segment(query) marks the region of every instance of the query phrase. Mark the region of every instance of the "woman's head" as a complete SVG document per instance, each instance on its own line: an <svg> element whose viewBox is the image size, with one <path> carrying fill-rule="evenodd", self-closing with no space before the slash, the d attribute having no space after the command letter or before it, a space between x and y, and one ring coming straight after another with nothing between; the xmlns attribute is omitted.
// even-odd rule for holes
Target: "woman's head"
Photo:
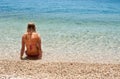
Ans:
<svg viewBox="0 0 120 79"><path fill-rule="evenodd" d="M30 22L29 24L28 22L27 31L28 32L36 32L36 28L34 23Z"/></svg>

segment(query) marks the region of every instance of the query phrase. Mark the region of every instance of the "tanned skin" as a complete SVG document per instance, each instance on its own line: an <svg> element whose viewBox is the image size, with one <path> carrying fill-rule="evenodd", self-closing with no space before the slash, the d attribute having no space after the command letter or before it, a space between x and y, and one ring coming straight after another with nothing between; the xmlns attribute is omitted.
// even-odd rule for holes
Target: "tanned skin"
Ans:
<svg viewBox="0 0 120 79"><path fill-rule="evenodd" d="M37 34L39 33L34 32L30 30L31 31L26 32L22 37L22 42L21 43L22 45L20 55L20 59L23 59L23 56L25 52L27 56L30 56L28 55L33 56L38 55L38 58L42 59L40 58L42 58L42 54L41 43L41 39L39 35ZM27 50L25 51L25 46Z"/></svg>

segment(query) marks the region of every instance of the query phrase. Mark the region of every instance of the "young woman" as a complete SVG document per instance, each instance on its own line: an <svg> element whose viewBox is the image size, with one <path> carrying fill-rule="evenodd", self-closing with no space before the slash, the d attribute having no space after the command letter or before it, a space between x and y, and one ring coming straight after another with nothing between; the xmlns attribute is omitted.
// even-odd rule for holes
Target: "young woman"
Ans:
<svg viewBox="0 0 120 79"><path fill-rule="evenodd" d="M37 32L36 33L36 28L34 23L28 23L27 30L27 31L24 35L23 33L22 40L22 45L21 49L20 58L23 59L23 56L24 52L26 53L27 57L36 57L41 59L42 55L41 43L41 39ZM25 52L25 47L26 47L26 51Z"/></svg>

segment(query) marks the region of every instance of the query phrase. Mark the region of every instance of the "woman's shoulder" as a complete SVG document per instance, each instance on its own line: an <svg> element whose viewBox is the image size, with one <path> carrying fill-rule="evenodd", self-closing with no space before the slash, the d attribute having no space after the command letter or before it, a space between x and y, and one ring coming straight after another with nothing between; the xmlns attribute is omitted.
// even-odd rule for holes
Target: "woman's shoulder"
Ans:
<svg viewBox="0 0 120 79"><path fill-rule="evenodd" d="M27 33L24 33L22 36L22 38L25 38L27 35Z"/></svg>
<svg viewBox="0 0 120 79"><path fill-rule="evenodd" d="M29 34L27 32L22 35L25 36Z"/></svg>
<svg viewBox="0 0 120 79"><path fill-rule="evenodd" d="M32 33L36 36L40 36L41 35L36 32L34 32Z"/></svg>

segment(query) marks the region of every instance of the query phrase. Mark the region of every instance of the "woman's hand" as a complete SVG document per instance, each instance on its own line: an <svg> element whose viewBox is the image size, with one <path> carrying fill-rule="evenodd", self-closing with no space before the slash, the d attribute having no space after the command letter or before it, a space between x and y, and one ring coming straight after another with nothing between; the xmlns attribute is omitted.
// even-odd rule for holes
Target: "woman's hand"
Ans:
<svg viewBox="0 0 120 79"><path fill-rule="evenodd" d="M20 57L21 61L23 58L21 55Z"/></svg>

